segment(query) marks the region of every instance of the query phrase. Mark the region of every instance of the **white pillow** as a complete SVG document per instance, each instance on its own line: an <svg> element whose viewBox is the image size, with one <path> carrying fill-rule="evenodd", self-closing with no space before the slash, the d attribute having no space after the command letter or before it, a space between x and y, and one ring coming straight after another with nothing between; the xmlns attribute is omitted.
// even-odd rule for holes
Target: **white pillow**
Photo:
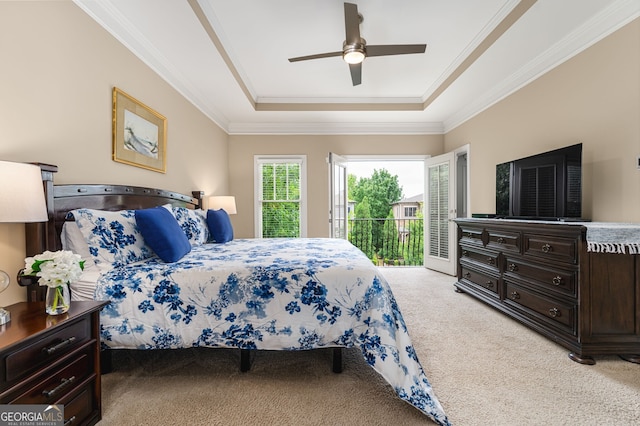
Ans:
<svg viewBox="0 0 640 426"><path fill-rule="evenodd" d="M185 233L192 246L200 245L209 241L210 237L210 233L206 219L206 211L197 209L196 210L188 209L184 207L178 207L174 206L172 209L173 214L176 218L180 226Z"/></svg>
<svg viewBox="0 0 640 426"><path fill-rule="evenodd" d="M86 241L77 224L73 221L68 221L63 224L62 231L60 236L63 250L68 250L80 255L85 262L84 266L85 270L94 266L95 264Z"/></svg>
<svg viewBox="0 0 640 426"><path fill-rule="evenodd" d="M137 227L134 210L108 211L88 209L78 209L70 212L73 216L78 227L83 235L95 264L102 270L119 267L149 258L154 255L153 251L145 244L144 239Z"/></svg>

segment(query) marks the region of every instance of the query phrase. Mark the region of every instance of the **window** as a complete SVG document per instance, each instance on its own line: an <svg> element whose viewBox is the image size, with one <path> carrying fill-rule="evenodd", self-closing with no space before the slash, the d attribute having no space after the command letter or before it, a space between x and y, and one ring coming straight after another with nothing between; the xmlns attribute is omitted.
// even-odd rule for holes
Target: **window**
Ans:
<svg viewBox="0 0 640 426"><path fill-rule="evenodd" d="M255 232L257 238L293 237L306 237L306 156L255 156L255 172L256 221Z"/></svg>
<svg viewBox="0 0 640 426"><path fill-rule="evenodd" d="M404 217L416 217L417 213L417 207L405 207L404 210Z"/></svg>

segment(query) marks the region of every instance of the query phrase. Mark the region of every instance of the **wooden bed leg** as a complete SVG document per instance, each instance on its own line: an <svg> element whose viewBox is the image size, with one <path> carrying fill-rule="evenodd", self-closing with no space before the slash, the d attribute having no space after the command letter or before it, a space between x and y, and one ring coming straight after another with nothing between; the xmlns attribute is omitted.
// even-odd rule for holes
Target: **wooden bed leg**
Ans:
<svg viewBox="0 0 640 426"><path fill-rule="evenodd" d="M251 353L249 349L240 349L241 360L240 365L241 372L246 372L250 370L250 353Z"/></svg>
<svg viewBox="0 0 640 426"><path fill-rule="evenodd" d="M343 363L342 358L343 354L342 350L344 349L340 347L336 347L334 348L333 349L333 364L332 369L334 373L341 373L343 368Z"/></svg>

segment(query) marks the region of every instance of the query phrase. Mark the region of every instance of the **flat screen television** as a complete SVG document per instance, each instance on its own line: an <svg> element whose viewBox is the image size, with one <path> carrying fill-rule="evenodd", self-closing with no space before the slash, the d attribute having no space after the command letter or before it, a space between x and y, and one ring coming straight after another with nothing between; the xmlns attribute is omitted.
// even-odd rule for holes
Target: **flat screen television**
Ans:
<svg viewBox="0 0 640 426"><path fill-rule="evenodd" d="M581 220L582 182L582 143L496 165L496 217L536 220Z"/></svg>

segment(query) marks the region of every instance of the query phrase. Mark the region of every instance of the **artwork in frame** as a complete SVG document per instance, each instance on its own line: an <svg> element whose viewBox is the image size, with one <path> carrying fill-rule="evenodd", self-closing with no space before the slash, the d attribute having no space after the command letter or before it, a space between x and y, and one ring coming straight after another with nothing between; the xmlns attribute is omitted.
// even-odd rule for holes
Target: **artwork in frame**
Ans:
<svg viewBox="0 0 640 426"><path fill-rule="evenodd" d="M162 173L166 173L166 118L160 114L114 86L113 91L113 144L112 157L114 161L131 165Z"/></svg>

